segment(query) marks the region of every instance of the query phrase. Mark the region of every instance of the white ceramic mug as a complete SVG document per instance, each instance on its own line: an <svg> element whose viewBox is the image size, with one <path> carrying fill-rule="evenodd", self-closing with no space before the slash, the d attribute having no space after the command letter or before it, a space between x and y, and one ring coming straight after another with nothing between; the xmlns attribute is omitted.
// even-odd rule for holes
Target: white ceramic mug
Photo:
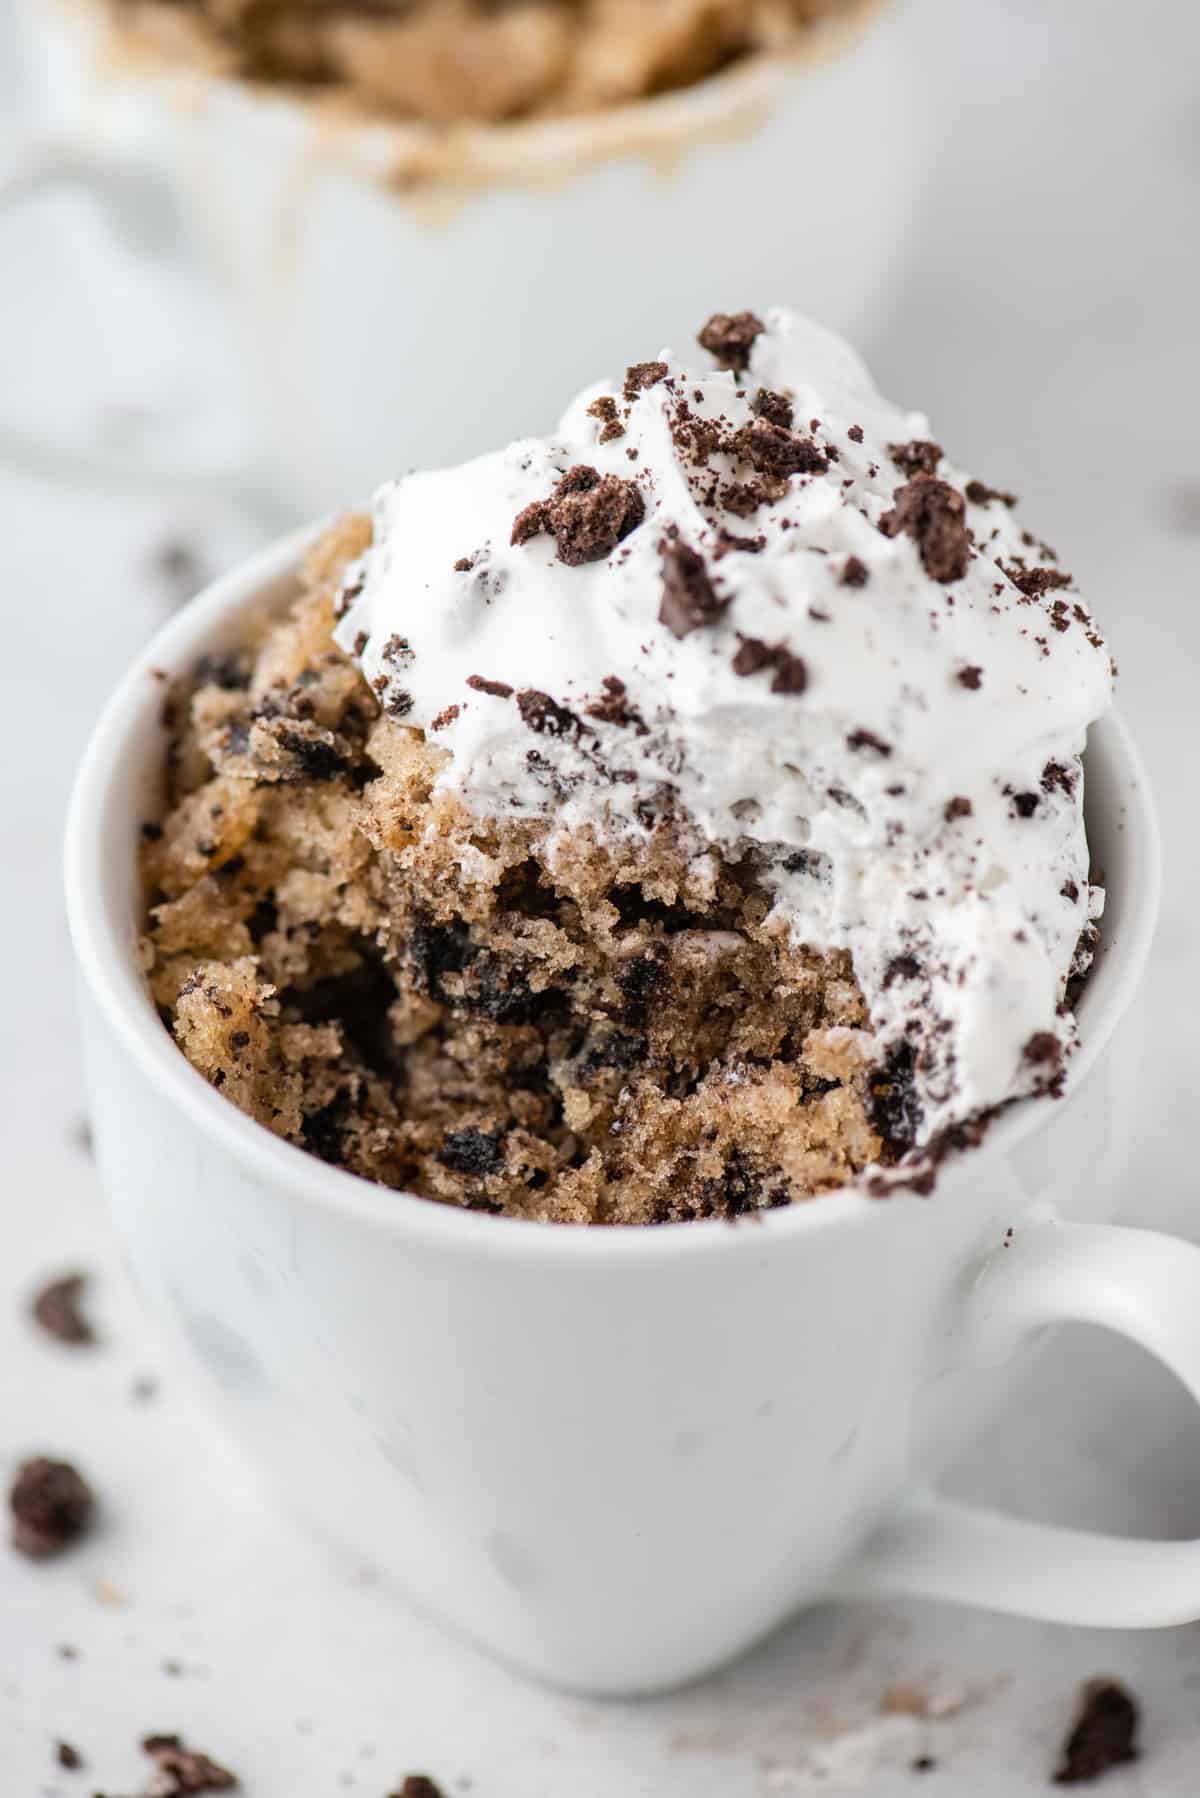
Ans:
<svg viewBox="0 0 1200 1798"><path fill-rule="evenodd" d="M831 1594L920 1593L1066 1622L1157 1625L1200 1616L1200 1543L1127 1541L1020 1521L937 1497L932 1484L977 1417L981 1377L1045 1324L1068 1318L1104 1324L1152 1350L1200 1397L1200 1250L1164 1235L1110 1226L1138 1045L1127 1013L1142 981L1160 891L1156 831L1140 765L1121 723L1111 717L1093 730L1086 761L1088 829L1109 893L1099 957L1078 1009L1082 1041L1062 1100L1024 1101L994 1123L981 1148L946 1162L931 1198L845 1191L741 1221L588 1230L479 1216L371 1186L274 1138L210 1088L164 1031L137 970L139 824L160 808L162 678L239 639L250 615L288 596L302 543L294 537L223 580L184 610L138 659L101 718L77 780L66 843L70 922L80 967L91 1107L101 1174L140 1285L217 1392L223 1413L296 1511L396 1577L411 1596L503 1657L551 1682L604 1694L668 1687L722 1663L798 1607Z"/></svg>
<svg viewBox="0 0 1200 1798"><path fill-rule="evenodd" d="M856 342L880 316L915 222L922 131L917 85L896 0L863 0L853 16L816 25L804 54L754 58L694 87L592 116L438 132L426 127L339 117L317 102L180 67L125 46L101 0L20 0L35 127L0 152L0 204L71 186L90 192L114 227L144 258L185 262L218 303L235 343L257 442L249 457L219 448L198 465L156 420L151 452L45 441L0 419L0 455L165 489L230 491L291 522L357 499L389 471L446 463L553 424L564 395L671 342L687 343L711 310L765 304L784 291ZM82 307L88 305L88 270L71 270ZM189 318L182 349L189 354L203 327Z"/></svg>

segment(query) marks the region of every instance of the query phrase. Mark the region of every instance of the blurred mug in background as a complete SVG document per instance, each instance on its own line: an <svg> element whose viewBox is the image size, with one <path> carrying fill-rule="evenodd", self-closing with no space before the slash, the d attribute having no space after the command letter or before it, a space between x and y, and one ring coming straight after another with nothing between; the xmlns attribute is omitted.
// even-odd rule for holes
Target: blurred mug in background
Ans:
<svg viewBox="0 0 1200 1798"><path fill-rule="evenodd" d="M41 402L54 343L0 345L32 385L27 415L0 419L0 457L158 490L231 494L277 521L330 510L411 465L449 462L551 424L562 396L595 375L688 339L709 312L787 300L861 342L879 315L913 229L922 133L900 9L886 0L820 0L723 8L781 20L776 34L705 67L683 36L676 61L646 76L654 91L631 95L629 68L602 64L531 100L532 72L495 36L471 65L471 6L460 0L424 6L442 34L443 55L421 51L409 6L205 6L202 0L18 0L31 115L0 161L0 203L81 189L145 271L144 364L169 356L200 379L153 379L154 403L119 443L56 427ZM101 282L77 236L67 280L53 283L58 333L66 304L91 309ZM722 9L672 1L625 9L651 35L668 17L719 15ZM552 26L581 11L551 3L498 15ZM179 414L198 402L222 421L215 438ZM270 36L252 43L237 20L266 17ZM222 364L205 335L216 319L229 352ZM341 59L331 78L323 20Z"/></svg>

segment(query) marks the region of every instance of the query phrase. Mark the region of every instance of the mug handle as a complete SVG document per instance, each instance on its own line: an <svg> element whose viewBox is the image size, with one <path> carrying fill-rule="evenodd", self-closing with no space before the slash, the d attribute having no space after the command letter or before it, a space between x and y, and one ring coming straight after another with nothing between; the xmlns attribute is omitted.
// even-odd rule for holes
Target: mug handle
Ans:
<svg viewBox="0 0 1200 1798"><path fill-rule="evenodd" d="M879 1532L835 1586L833 1597L921 1597L961 1603L1035 1619L1075 1625L1128 1628L1174 1625L1200 1618L1200 1542L1132 1539L1026 1521L919 1490ZM967 1302L965 1358L976 1365L998 1365L1030 1333L1062 1320L1099 1324L1145 1347L1173 1372L1200 1406L1200 1248L1165 1234L1117 1226L1040 1222L1018 1230L987 1259Z"/></svg>
<svg viewBox="0 0 1200 1798"><path fill-rule="evenodd" d="M80 190L93 197L116 236L137 256L182 257L186 248L178 212L166 183L150 168L127 159L105 158L65 137L33 130L8 136L0 146L0 211L64 188ZM144 496L212 497L251 506L275 521L286 508L253 459L242 465L222 466L164 458L158 447L141 455L88 440L73 442L43 436L0 418L0 461L37 476L79 481L101 489L136 492Z"/></svg>

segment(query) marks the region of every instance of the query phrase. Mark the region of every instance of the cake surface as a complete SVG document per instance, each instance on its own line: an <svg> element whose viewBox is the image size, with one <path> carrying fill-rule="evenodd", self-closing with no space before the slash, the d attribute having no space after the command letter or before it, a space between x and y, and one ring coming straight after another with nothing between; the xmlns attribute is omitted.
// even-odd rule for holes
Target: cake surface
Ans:
<svg viewBox="0 0 1200 1798"><path fill-rule="evenodd" d="M666 354L580 396L553 436L381 488L372 517L346 520L314 550L293 608L240 649L204 660L171 699L167 813L145 827L146 969L162 1015L195 1068L275 1134L372 1180L469 1208L556 1221L641 1223L726 1215L797 1201L857 1178L923 1180L946 1145L967 1143L999 1105L1057 1087L1075 1038L1067 988L1086 969L1102 895L1089 884L1080 759L1088 723L1109 703L1110 658L1068 575L1016 519L1011 496L955 473L919 418L887 406L847 347L788 313L715 315L686 365Z"/></svg>

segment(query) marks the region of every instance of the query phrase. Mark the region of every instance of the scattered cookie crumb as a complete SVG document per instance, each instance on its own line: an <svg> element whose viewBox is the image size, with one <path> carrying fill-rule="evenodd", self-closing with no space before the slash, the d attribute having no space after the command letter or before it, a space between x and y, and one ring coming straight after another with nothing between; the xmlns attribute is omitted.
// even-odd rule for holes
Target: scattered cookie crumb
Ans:
<svg viewBox="0 0 1200 1798"><path fill-rule="evenodd" d="M204 1753L187 1748L178 1734L149 1734L142 1739L141 1748L155 1763L160 1773L154 1784L154 1798L181 1798L185 1795L201 1794L232 1790L238 1787L237 1776Z"/></svg>
<svg viewBox="0 0 1200 1798"><path fill-rule="evenodd" d="M59 1767L69 1771L77 1771L82 1769L84 1765L84 1760L78 1749L63 1739L56 1743L54 1756L56 1763Z"/></svg>
<svg viewBox="0 0 1200 1798"><path fill-rule="evenodd" d="M70 1273L47 1283L34 1297L31 1307L32 1317L45 1333L62 1343L74 1345L89 1345L95 1341L94 1331L80 1310L80 1302L86 1283L86 1276L80 1273Z"/></svg>
<svg viewBox="0 0 1200 1798"><path fill-rule="evenodd" d="M11 1540L15 1550L34 1560L47 1559L70 1547L85 1531L94 1508L91 1488L72 1464L43 1457L34 1457L21 1464L10 1492Z"/></svg>
<svg viewBox="0 0 1200 1798"><path fill-rule="evenodd" d="M442 1790L433 1779L423 1774L411 1774L406 1777L397 1791L390 1795L390 1798L445 1798Z"/></svg>
<svg viewBox="0 0 1200 1798"><path fill-rule="evenodd" d="M1138 1758L1139 1705L1133 1695L1115 1679L1100 1677L1087 1681L1081 1690L1078 1715L1064 1743L1060 1764L1054 1775L1054 1782L1061 1785L1091 1782L1114 1767L1128 1763Z"/></svg>

